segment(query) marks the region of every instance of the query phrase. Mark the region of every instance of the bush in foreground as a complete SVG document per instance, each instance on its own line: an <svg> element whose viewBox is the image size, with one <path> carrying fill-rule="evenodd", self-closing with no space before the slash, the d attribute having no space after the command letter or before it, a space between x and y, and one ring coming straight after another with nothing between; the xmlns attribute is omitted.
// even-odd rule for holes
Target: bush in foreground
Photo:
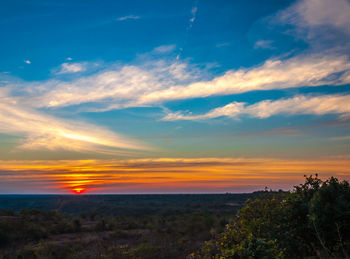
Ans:
<svg viewBox="0 0 350 259"><path fill-rule="evenodd" d="M234 221L226 226L225 232L219 235L214 239L207 242L199 253L190 255L194 258L349 258L350 250L350 187L347 181L340 181L333 177L325 181L320 180L317 176L306 177L305 183L295 187L292 192L284 193L263 192L257 199L248 201L247 205L241 209Z"/></svg>

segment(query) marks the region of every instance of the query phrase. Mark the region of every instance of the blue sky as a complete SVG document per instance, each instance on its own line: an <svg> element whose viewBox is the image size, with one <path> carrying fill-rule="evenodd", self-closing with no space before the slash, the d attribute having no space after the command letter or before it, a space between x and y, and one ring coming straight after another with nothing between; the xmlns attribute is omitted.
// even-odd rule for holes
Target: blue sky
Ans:
<svg viewBox="0 0 350 259"><path fill-rule="evenodd" d="M2 1L0 12L0 137L0 161L28 161L95 160L132 161L139 159L236 159L295 159L299 161L330 159L349 160L350 154L350 44L350 4L349 0L251 1L63 1L14 1ZM28 187L28 192L38 192L34 187ZM17 184L6 191L16 191ZM350 172L343 172L343 177L349 177ZM307 167L312 172L320 168Z"/></svg>
<svg viewBox="0 0 350 259"><path fill-rule="evenodd" d="M220 1L216 3L209 1L166 1L129 1L125 3L117 1L7 1L2 5L1 16L2 37L7 40L1 42L2 52L1 69L5 71L10 70L12 74L27 80L43 80L51 77L51 69L61 65L70 56L74 61L135 63L144 62L145 56L160 46L174 46L174 52L159 56L154 58L173 58L180 54L182 60L187 60L196 66L209 67L216 73L222 73L229 69L252 66L260 63L272 55L278 55L284 49L290 50L291 45L296 48L303 48L305 44L299 43L292 37L281 34L277 35L280 46L273 51L269 46L263 46L254 49L255 44L267 34L271 34L268 29L260 30L261 24L266 17L289 5L291 1L265 1L262 6L257 0L248 4L241 1ZM31 60L31 66L21 67L23 60Z"/></svg>

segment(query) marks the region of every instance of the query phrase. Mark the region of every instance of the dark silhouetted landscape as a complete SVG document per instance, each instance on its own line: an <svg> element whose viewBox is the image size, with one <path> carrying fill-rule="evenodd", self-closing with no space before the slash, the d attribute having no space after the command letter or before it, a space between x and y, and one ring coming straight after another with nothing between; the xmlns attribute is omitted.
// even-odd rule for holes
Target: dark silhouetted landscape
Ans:
<svg viewBox="0 0 350 259"><path fill-rule="evenodd" d="M267 190L248 194L234 194L136 195L0 195L0 257L6 258L168 258L347 258L350 251L350 187L348 182L340 182L333 177L323 182L318 178L311 176L305 179L305 183L297 187L291 192L275 192Z"/></svg>

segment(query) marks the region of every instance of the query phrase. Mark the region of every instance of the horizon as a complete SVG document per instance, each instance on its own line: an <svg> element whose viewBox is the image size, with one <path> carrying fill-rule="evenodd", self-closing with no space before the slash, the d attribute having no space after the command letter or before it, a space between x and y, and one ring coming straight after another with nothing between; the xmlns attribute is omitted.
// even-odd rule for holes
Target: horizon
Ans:
<svg viewBox="0 0 350 259"><path fill-rule="evenodd" d="M228 192L218 193L99 193L87 194L84 192L78 194L80 195L76 195L79 193L27 193L0 193L0 195L4 196L19 195L23 195L46 196L44 195L53 196L62 196L60 195L69 196L84 196L113 195L207 195L236 194L248 194L256 192L265 191L263 190L256 190L258 191L246 192L242 192L232 193ZM277 192L280 190L270 190L273 192Z"/></svg>
<svg viewBox="0 0 350 259"><path fill-rule="evenodd" d="M350 18L350 2L346 0L332 0L244 1L208 0L178 1L147 1L134 0L125 3L108 0L101 1L5 0L0 11L0 31L3 39L0 43L0 177L0 195L9 194L72 195L200 194L249 193L266 188L289 190L303 182L305 175L318 174L322 180L333 176L341 180L350 180Z"/></svg>

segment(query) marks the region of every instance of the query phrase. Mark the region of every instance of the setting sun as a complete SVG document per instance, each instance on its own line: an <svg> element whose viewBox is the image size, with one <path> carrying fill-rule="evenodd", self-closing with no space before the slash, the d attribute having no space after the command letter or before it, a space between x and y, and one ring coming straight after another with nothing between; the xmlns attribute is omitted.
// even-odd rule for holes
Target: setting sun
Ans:
<svg viewBox="0 0 350 259"><path fill-rule="evenodd" d="M77 188L73 188L72 191L76 194L81 194L86 191L86 188L82 187L75 187Z"/></svg>

